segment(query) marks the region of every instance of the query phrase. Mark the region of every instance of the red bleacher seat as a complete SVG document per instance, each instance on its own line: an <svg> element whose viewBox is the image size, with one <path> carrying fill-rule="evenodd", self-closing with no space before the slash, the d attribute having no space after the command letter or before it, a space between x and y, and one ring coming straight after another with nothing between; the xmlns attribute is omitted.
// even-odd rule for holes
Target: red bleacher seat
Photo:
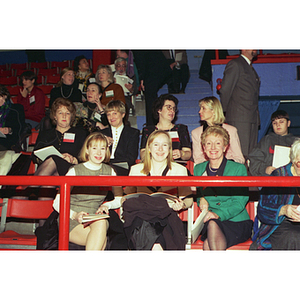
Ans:
<svg viewBox="0 0 300 300"><path fill-rule="evenodd" d="M45 95L49 95L52 89L53 89L53 85L38 85L39 88L43 91Z"/></svg>
<svg viewBox="0 0 300 300"><path fill-rule="evenodd" d="M12 230L5 231L6 224L6 220L8 217L20 219L33 219L31 220L47 219L53 210L52 206L53 204L53 200L32 200L10 199L5 198L0 200L0 202L3 206L0 209L1 213L0 244L0 249L4 250L13 249L36 249L37 239L34 234L20 234Z"/></svg>
<svg viewBox="0 0 300 300"><path fill-rule="evenodd" d="M55 68L53 69L39 69L38 74L38 75L47 76L57 75L58 73L57 74L57 69Z"/></svg>
<svg viewBox="0 0 300 300"><path fill-rule="evenodd" d="M10 70L6 70L0 69L0 77L8 77L12 76L12 71Z"/></svg>
<svg viewBox="0 0 300 300"><path fill-rule="evenodd" d="M28 69L28 63L11 63L10 66L10 70L14 69L15 70L20 69L24 70Z"/></svg>
<svg viewBox="0 0 300 300"><path fill-rule="evenodd" d="M48 67L48 62L31 62L30 64L30 68L33 69L47 69Z"/></svg>
<svg viewBox="0 0 300 300"><path fill-rule="evenodd" d="M18 95L21 88L20 86L8 86L7 88L11 96L16 96Z"/></svg>
<svg viewBox="0 0 300 300"><path fill-rule="evenodd" d="M54 84L56 85L60 80L60 75L56 74L58 75L49 75L45 76L45 84Z"/></svg>
<svg viewBox="0 0 300 300"><path fill-rule="evenodd" d="M18 83L18 78L16 76L12 76L10 77L0 77L0 84L7 86L8 85L17 85Z"/></svg>
<svg viewBox="0 0 300 300"><path fill-rule="evenodd" d="M180 216L181 220L191 222L192 218L194 223L195 219L196 220L200 213L200 210L196 202L194 202L193 209L188 209L193 212L193 216L189 219L188 216L188 212L186 211L182 212L179 216ZM249 238L246 242L235 245L227 249L228 250L249 250L250 244L251 246L252 240L250 239ZM246 208L250 217L250 219L254 221L255 217L255 203L251 201L249 201L246 206ZM198 237L198 238L195 242L190 245L187 245L187 248L196 249L203 249L203 243L200 239L200 237ZM188 229L189 227L191 231L191 224L188 224ZM188 232L188 239L190 236L190 232Z"/></svg>
<svg viewBox="0 0 300 300"><path fill-rule="evenodd" d="M70 64L69 61L60 61L62 62L56 61L52 61L51 64L51 68L57 68L58 72L60 72L60 70L64 68L69 67Z"/></svg>

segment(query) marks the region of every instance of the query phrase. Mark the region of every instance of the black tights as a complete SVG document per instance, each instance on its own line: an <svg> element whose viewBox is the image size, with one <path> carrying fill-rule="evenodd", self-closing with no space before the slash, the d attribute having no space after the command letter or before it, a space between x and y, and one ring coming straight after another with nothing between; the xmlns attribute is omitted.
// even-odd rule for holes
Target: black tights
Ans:
<svg viewBox="0 0 300 300"><path fill-rule="evenodd" d="M221 229L216 222L212 220L209 221L207 228L207 238L204 242L203 246L203 250L226 250L227 242L225 236L222 231Z"/></svg>

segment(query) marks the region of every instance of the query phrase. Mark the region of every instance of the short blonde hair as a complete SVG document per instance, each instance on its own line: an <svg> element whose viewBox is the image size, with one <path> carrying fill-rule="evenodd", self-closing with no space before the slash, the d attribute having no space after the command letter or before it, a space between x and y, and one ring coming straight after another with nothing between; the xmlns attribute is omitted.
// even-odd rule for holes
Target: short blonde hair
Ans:
<svg viewBox="0 0 300 300"><path fill-rule="evenodd" d="M124 102L123 102L119 100L111 100L111 101L107 103L107 106L106 104L104 111L105 109L105 113L109 112L110 111L117 111L121 113L121 114L126 113L126 108Z"/></svg>
<svg viewBox="0 0 300 300"><path fill-rule="evenodd" d="M99 65L96 72L95 77L96 82L101 85L101 83L99 79L99 74L101 69L103 69L107 70L107 71L109 75L108 81L111 83L115 82L114 81L113 77L113 73L111 67L108 65L100 64L102 65Z"/></svg>
<svg viewBox="0 0 300 300"><path fill-rule="evenodd" d="M105 157L103 161L104 162L106 163L109 162L110 158L110 151L108 145L108 143L106 137L102 133L98 132L93 132L87 137L81 149L79 156L80 161L85 162L89 160L89 156L87 153L88 148L92 146L93 144L98 142L100 143L104 143L104 145L106 149Z"/></svg>
<svg viewBox="0 0 300 300"><path fill-rule="evenodd" d="M147 141L145 149L145 155L143 160L144 166L144 167L141 172L147 175L150 172L151 168L151 159L152 157L150 151L150 146L153 142L156 137L161 134L166 135L168 139L169 149L169 153L167 157L167 164L170 170L172 167L173 158L172 151L172 140L170 136L166 131L160 130L156 130L152 132L148 138Z"/></svg>
<svg viewBox="0 0 300 300"><path fill-rule="evenodd" d="M225 147L226 146L229 145L230 139L230 137L228 131L221 126L210 126L202 133L201 138L202 147L205 143L207 136L212 135L216 136L220 136L223 138Z"/></svg>
<svg viewBox="0 0 300 300"><path fill-rule="evenodd" d="M199 101L199 107L201 107L201 104L204 103L214 112L214 117L213 124L216 125L220 125L224 123L225 121L225 117L224 115L222 106L220 102L216 97L212 96L210 97L206 97L200 100Z"/></svg>

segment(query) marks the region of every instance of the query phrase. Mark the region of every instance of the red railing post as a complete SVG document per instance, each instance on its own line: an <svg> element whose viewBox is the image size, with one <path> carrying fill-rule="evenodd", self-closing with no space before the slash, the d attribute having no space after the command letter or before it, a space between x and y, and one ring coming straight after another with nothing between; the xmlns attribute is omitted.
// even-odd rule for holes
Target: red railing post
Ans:
<svg viewBox="0 0 300 300"><path fill-rule="evenodd" d="M69 221L70 215L69 217L70 211L70 185L66 182L61 185L60 192L60 203L59 224L59 243L58 250L68 250L69 248Z"/></svg>

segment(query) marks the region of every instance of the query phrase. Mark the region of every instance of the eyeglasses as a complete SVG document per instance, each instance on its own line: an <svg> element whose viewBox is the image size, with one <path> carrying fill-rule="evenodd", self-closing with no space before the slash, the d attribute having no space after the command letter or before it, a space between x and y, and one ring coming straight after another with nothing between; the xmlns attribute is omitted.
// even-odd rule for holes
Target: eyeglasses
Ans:
<svg viewBox="0 0 300 300"><path fill-rule="evenodd" d="M121 68L126 68L126 65L117 64L116 67Z"/></svg>
<svg viewBox="0 0 300 300"><path fill-rule="evenodd" d="M167 105L162 106L167 108L167 110L173 110L176 114L177 111L177 107L175 106Z"/></svg>

